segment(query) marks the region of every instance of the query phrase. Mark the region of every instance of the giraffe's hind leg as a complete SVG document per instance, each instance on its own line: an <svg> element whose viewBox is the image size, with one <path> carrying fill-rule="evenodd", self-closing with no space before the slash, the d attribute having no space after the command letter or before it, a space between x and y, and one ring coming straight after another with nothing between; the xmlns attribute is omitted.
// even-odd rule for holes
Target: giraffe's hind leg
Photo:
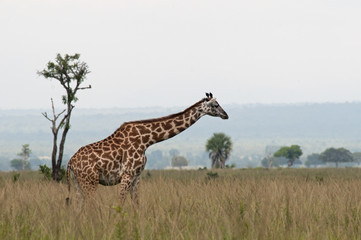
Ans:
<svg viewBox="0 0 361 240"><path fill-rule="evenodd" d="M86 176L82 182L81 182L80 186L82 190L82 192L85 198L93 198L96 190L99 184L99 175L96 173L94 173L94 174Z"/></svg>
<svg viewBox="0 0 361 240"><path fill-rule="evenodd" d="M99 183L99 175L95 173L81 178L79 178L75 180L76 189L77 189L76 193L76 197L78 204L81 209L84 204L84 201L95 198L94 197L94 195Z"/></svg>
<svg viewBox="0 0 361 240"><path fill-rule="evenodd" d="M77 207L78 209L82 209L82 206L83 208L85 198L79 183L75 177L74 179L76 191L76 196L75 200L76 198Z"/></svg>
<svg viewBox="0 0 361 240"><path fill-rule="evenodd" d="M83 181L82 180L81 178L76 176L76 175L72 170L71 172L71 177L73 180L75 188L75 201L77 205L77 209L82 209L84 202L84 195L81 186L79 182ZM71 196L69 196L66 201L67 201L67 204L70 204L72 202L69 197Z"/></svg>

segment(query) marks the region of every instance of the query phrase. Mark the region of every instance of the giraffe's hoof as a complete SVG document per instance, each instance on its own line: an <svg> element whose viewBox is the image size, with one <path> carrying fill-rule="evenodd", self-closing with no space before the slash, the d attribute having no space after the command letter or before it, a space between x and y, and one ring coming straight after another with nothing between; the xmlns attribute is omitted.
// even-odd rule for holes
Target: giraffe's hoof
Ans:
<svg viewBox="0 0 361 240"><path fill-rule="evenodd" d="M69 206L71 202L70 203L70 198L68 196L66 199L66 205Z"/></svg>

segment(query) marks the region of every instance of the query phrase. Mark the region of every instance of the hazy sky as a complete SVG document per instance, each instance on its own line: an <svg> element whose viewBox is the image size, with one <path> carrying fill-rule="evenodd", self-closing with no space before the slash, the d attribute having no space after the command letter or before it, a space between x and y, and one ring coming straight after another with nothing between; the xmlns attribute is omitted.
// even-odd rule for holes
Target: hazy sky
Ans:
<svg viewBox="0 0 361 240"><path fill-rule="evenodd" d="M57 81L50 81L38 76L36 72L45 68L47 61L55 59L57 53L81 53L81 59L89 65L91 72L86 81L94 88L82 92L77 107L109 108L113 107L188 106L203 97L205 91L212 91L221 104L319 102L361 101L361 0L232 0L228 1L202 0L104 0L0 0L0 109L25 108L49 108L51 96L60 104L62 89Z"/></svg>

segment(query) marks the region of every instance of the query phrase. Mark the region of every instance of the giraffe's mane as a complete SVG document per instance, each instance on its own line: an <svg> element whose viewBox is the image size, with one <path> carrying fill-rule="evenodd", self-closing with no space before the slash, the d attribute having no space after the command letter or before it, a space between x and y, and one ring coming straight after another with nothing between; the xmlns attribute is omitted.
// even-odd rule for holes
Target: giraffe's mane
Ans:
<svg viewBox="0 0 361 240"><path fill-rule="evenodd" d="M143 123L149 123L161 121L166 121L166 120L174 118L181 115L198 105L204 101L206 100L204 99L202 99L191 106L180 112L166 116L158 118L147 119L145 120L139 120L126 122L122 125L126 124Z"/></svg>

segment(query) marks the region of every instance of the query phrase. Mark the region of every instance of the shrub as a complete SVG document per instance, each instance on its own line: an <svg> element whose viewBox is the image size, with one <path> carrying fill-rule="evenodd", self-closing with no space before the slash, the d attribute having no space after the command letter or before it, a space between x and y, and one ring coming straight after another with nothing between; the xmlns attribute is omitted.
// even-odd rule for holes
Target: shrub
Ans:
<svg viewBox="0 0 361 240"><path fill-rule="evenodd" d="M208 172L207 175L207 179L213 179L218 178L218 173L216 172Z"/></svg>
<svg viewBox="0 0 361 240"><path fill-rule="evenodd" d="M13 176L13 181L14 183L18 181L20 177L20 173L14 173Z"/></svg>
<svg viewBox="0 0 361 240"><path fill-rule="evenodd" d="M39 170L41 174L43 174L45 179L50 180L52 179L52 169L50 168L45 164L43 165L39 165ZM63 179L66 174L66 170L64 166L62 166L60 170L60 182Z"/></svg>
<svg viewBox="0 0 361 240"><path fill-rule="evenodd" d="M52 169L50 168L45 164L43 165L39 165L39 169L40 173L42 173L43 174L45 179L50 180L51 178L52 173Z"/></svg>

